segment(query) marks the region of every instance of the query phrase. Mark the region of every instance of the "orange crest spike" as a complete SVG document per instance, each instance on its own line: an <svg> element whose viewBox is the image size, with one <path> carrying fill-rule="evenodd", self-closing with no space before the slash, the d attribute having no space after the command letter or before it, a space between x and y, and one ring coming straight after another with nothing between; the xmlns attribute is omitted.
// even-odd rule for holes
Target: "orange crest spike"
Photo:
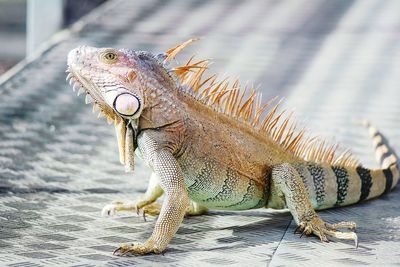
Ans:
<svg viewBox="0 0 400 267"><path fill-rule="evenodd" d="M205 74L210 63L208 60L200 60L196 62L193 55L184 65L176 67L173 70L182 86L190 88L190 94L199 102L211 108L215 111L226 115L237 121L237 123L243 123L251 127L259 134L266 136L282 148L295 156L307 161L318 163L327 163L336 166L340 166L355 167L361 165L348 150L341 153L337 153L338 145L330 145L325 140L315 137L307 137L304 129L297 130L297 124L292 121L292 112L288 114L281 107L282 99L277 102L277 96L266 103L262 103L262 95L255 89L251 87L248 83L242 84L237 79L232 82L227 78L220 80L216 74L211 75ZM199 39L191 39L167 51L167 56L165 61L174 59L179 52L183 50L186 46Z"/></svg>
<svg viewBox="0 0 400 267"><path fill-rule="evenodd" d="M198 38L194 38L187 40L187 41L176 46L170 49L166 52L167 56L164 60L164 62L168 61L175 58L185 47L194 42L200 39Z"/></svg>

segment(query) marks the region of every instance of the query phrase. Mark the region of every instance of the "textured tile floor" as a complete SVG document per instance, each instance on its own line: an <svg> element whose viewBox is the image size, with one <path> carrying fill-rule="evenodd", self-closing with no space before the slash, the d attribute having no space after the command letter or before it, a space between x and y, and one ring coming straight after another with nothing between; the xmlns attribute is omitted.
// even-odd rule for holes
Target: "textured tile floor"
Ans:
<svg viewBox="0 0 400 267"><path fill-rule="evenodd" d="M124 1L118 0L109 2L93 12L69 33L11 75L1 77L0 90L0 266L129 266L134 265L201 266L222 265L283 266L400 265L400 193L398 189L380 199L346 208L329 210L319 213L327 221L353 220L358 222L360 247L356 250L350 242L321 243L315 238L299 238L293 232L295 225L287 211L258 210L242 212L211 212L207 215L186 219L165 255L122 258L112 256L110 252L120 243L146 239L152 230L154 219L150 218L146 221L127 212L109 220L100 217L101 207L115 199L133 199L145 190L149 170L139 161L135 174L125 174L118 161L113 129L102 120L96 120L90 107L83 105L83 99L76 98L65 81L66 54L72 48L82 44L162 51L192 36L205 37L185 53L196 52L215 61L212 69L258 83L266 98L277 95L284 96L288 107L295 108L297 117L315 133L336 139L353 150L367 166L375 166L371 143L365 131L352 123L353 119L368 118L383 130L396 150L400 151L398 90L400 63L400 2L375 0L343 1L186 1L168 0Z"/></svg>

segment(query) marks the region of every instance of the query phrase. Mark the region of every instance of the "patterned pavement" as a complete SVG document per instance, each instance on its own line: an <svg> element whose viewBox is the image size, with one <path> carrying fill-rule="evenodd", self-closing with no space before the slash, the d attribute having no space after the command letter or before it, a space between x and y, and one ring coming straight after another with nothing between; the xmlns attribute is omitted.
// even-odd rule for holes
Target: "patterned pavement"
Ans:
<svg viewBox="0 0 400 267"><path fill-rule="evenodd" d="M103 119L97 120L82 98L76 98L65 81L66 54L71 48L81 45L124 47L154 51L162 51L195 35L204 38L185 53L196 52L215 61L214 70L260 84L265 98L277 95L284 96L288 107L295 108L298 119L315 133L335 139L352 148L366 166L375 166L371 143L365 130L353 124L354 119L368 118L384 132L396 150L400 152L400 108L398 104L400 77L400 1L360 0L272 1L151 0L133 1L114 0L106 3L51 43L33 59L21 65L0 79L0 266L26 267L51 266L180 266L250 265L255 266L344 266L349 265L400 266L400 189L379 199L350 207L319 212L322 217L331 222L350 220L358 221L360 245L356 250L351 242L320 243L316 238L301 238L293 233L295 226L288 211L259 210L240 212L212 211L205 216L187 218L165 254L140 257L113 257L110 252L120 243L144 240L152 231L155 218L148 217L146 222L140 217L125 212L114 218L100 218L101 207L116 199L134 199L145 191L149 171L140 161L134 174L125 174L119 163L113 129Z"/></svg>

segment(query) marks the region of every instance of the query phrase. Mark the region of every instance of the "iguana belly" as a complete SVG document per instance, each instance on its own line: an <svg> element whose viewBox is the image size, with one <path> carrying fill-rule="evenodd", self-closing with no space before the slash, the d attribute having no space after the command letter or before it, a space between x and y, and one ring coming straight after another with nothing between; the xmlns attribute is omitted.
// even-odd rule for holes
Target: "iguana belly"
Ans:
<svg viewBox="0 0 400 267"><path fill-rule="evenodd" d="M266 195L264 186L250 178L241 175L231 167L221 166L216 162L197 159L193 160L186 158L185 160L181 160L180 164L185 177L185 181L188 193L190 198L203 206L214 209L231 210L243 210L264 207L266 203Z"/></svg>

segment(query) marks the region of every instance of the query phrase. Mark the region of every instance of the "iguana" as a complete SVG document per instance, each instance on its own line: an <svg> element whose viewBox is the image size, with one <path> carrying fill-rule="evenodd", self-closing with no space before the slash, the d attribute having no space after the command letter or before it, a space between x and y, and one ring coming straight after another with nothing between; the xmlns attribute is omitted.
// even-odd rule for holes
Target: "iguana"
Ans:
<svg viewBox="0 0 400 267"><path fill-rule="evenodd" d="M354 240L358 245L354 222L325 223L314 210L345 206L376 197L392 190L400 179L396 156L384 137L369 122L364 122L373 139L377 157L381 163L381 169L369 169L364 167L347 151L337 154L338 146L313 137L306 137L305 130L297 130L296 125L275 100L263 103L261 95L247 84L243 85L237 80L231 82L227 79L218 80L217 75L205 76L210 61L191 58L183 65L170 67L178 53L196 39L191 39L161 54L133 50L82 46L72 50L68 55L68 79L82 92L86 93L86 103L92 103L109 122L115 124L120 160L128 172L134 169L134 153L141 157L153 170L146 193L138 201L131 203L116 202L105 207L102 214L112 214L118 211L146 209L150 213L159 215L153 232L149 239L143 243L123 245L114 251L117 255L159 253L164 251L176 232L186 214L199 215L210 209L225 210L245 210L265 207L277 209L288 208L298 226L297 230L307 235L313 234L326 242L331 238ZM165 197L160 210L154 202L164 193ZM351 231L338 231L346 227Z"/></svg>

